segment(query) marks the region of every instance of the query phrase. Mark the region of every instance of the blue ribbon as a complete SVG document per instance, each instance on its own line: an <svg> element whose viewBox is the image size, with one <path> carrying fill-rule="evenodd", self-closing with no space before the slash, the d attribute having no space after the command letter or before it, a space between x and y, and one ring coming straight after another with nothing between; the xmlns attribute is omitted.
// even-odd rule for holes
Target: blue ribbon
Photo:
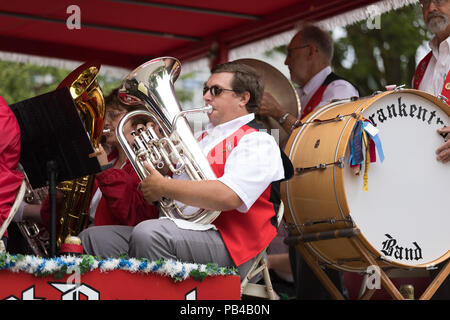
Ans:
<svg viewBox="0 0 450 320"><path fill-rule="evenodd" d="M352 165L360 164L364 161L364 157L362 147L362 128L363 122L360 120L358 120L355 126L353 133L353 137L351 145L352 151L351 160L352 158Z"/></svg>
<svg viewBox="0 0 450 320"><path fill-rule="evenodd" d="M372 135L366 128L369 124L370 123L366 122L364 124L364 129L368 134L373 141L374 141L379 157L381 162L383 162L385 157L384 156L382 145L378 133L376 135Z"/></svg>

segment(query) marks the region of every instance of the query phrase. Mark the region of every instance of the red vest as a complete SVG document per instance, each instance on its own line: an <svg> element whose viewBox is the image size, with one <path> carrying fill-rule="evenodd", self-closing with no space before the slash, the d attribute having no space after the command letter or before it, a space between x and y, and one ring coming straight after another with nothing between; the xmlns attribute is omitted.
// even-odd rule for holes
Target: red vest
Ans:
<svg viewBox="0 0 450 320"><path fill-rule="evenodd" d="M313 111L315 107L319 104L322 99L324 93L326 89L329 84L325 84L320 86L308 102L308 103L302 113L301 120L311 112Z"/></svg>
<svg viewBox="0 0 450 320"><path fill-rule="evenodd" d="M350 83L349 81L337 75L333 72L331 72L324 81L321 85L316 91L310 99L307 104L304 108L302 112L300 120L301 120L311 112L315 109L322 100L325 91L330 83L337 80L344 80ZM352 84L356 89L359 92L358 88L354 85Z"/></svg>
<svg viewBox="0 0 450 320"><path fill-rule="evenodd" d="M432 52L429 52L420 62L417 67L413 79L413 87L414 89L418 89L422 80L429 63L432 57ZM442 90L441 95L447 98L447 104L450 104L450 72L447 72L447 75Z"/></svg>
<svg viewBox="0 0 450 320"><path fill-rule="evenodd" d="M223 211L213 223L219 231L230 255L236 266L243 264L251 259L268 246L270 242L274 239L277 233L276 222L276 212L280 203L279 190L279 182L274 182L266 188L266 189L246 213L238 212L237 210ZM224 171L225 163L232 150L236 147L242 137L249 133L258 131L248 125L244 125L239 129L221 142L208 153L208 159L212 169L218 178L224 175ZM278 195L270 194L276 190L278 186Z"/></svg>

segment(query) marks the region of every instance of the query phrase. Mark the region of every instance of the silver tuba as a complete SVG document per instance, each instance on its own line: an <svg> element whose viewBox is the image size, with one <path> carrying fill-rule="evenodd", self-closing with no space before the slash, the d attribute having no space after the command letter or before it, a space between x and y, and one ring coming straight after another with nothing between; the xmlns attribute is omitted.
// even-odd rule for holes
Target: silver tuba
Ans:
<svg viewBox="0 0 450 320"><path fill-rule="evenodd" d="M119 98L124 104L133 105L140 104L145 106L149 111L138 110L128 113L119 123L116 129L116 135L118 140L141 180L149 174L143 165L144 160L154 168L161 169L168 166L173 175L187 174L190 180L215 180L216 176L212 170L208 161L202 152L185 117L186 113L197 112L208 112L213 108L209 106L202 108L182 111L176 96L173 84L180 74L181 64L177 59L170 57L162 57L144 63L129 74L123 81L119 93ZM185 206L171 199L163 199L158 202L160 212L169 217L183 219L202 224L210 224L221 212L201 209L191 214L184 212ZM153 123L160 128L159 135L150 125L131 132L134 137L132 147L127 141L124 131L125 124L137 117L145 117L147 121Z"/></svg>

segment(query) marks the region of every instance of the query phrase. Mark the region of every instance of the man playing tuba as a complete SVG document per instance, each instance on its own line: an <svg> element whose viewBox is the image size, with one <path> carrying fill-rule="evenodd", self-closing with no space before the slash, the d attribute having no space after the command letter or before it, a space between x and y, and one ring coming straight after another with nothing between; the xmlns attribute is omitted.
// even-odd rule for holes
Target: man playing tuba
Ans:
<svg viewBox="0 0 450 320"><path fill-rule="evenodd" d="M84 230L80 236L87 253L102 256L107 252L116 256L126 251L131 257L143 257L153 260L163 258L198 263L207 263L214 262L222 266L237 266L242 278L250 267L254 257L266 247L276 235L276 214L280 204L280 182L291 177L293 173L292 165L273 137L264 132L258 131L259 125L255 122L253 111L258 108L263 91L263 84L256 72L248 66L231 62L214 67L203 91L205 103L212 106L212 112L208 115L210 122L204 131L199 133L198 139L201 150L207 158L218 179L198 181L166 178L150 166L145 166L150 174L139 184L147 202L160 201L163 197L176 200L189 206L223 211L211 224L201 224L167 217L144 221L135 227L115 226L95 227Z"/></svg>

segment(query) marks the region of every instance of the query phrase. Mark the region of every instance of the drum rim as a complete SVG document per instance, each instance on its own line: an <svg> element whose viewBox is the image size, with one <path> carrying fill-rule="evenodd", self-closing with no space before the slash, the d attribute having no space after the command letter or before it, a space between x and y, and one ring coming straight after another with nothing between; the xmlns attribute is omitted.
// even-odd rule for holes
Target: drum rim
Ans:
<svg viewBox="0 0 450 320"><path fill-rule="evenodd" d="M360 268L356 267L352 268L347 266L340 265L326 257L317 250L313 245L309 243L305 243L305 246L315 254L319 259L337 269L349 272L359 272L364 270L367 268ZM313 118L320 115L320 114L344 103L348 103L353 101L350 99L346 99L328 104L320 108L315 112L307 117L306 122L309 118ZM288 204L287 206L291 217L294 220L295 228L299 234L303 234L299 228L295 215L292 211L292 207L290 197L286 196ZM349 118L346 124L343 129L339 138L339 142L336 147L335 154L335 161L337 156L338 150L341 142L342 136L344 132L352 118ZM342 217L344 217L340 202L337 197L336 182L335 178L333 182L335 193L335 197ZM300 127L295 136L291 146L295 146L296 140L297 142L301 134L306 127ZM365 106L364 102L368 99L362 98L360 99L363 100L363 104L359 105L357 109L361 110ZM289 181L286 181L286 195L290 194L289 193ZM293 151L293 147L289 151L288 157L291 159ZM333 172L333 177L335 177L335 169L334 167ZM367 241L364 238L364 245Z"/></svg>
<svg viewBox="0 0 450 320"><path fill-rule="evenodd" d="M394 267L399 267L408 269L419 268L427 268L432 267L450 258L450 250L435 260L420 264L414 265L410 265L406 264L390 259L386 257L377 249L376 249L366 237L362 231L359 236L363 243L369 251L379 259ZM402 89L400 90L387 91L373 97L373 98L377 97L373 101L374 102L387 96L397 93L404 93L416 95L420 96L425 99L434 104L450 117L450 105L444 103L436 97L426 92L418 90L410 89ZM364 109L360 112L363 112L370 107L372 103L372 99L369 100L370 105L366 105ZM359 227L358 226L355 222L355 226ZM340 203L338 203L338 204L340 208Z"/></svg>
<svg viewBox="0 0 450 320"><path fill-rule="evenodd" d="M312 113L306 117L306 123L308 119L312 118L326 110L328 110L328 108L336 106L345 103L351 102L351 100L349 99L343 99L345 100L340 100L323 106L318 109L313 113ZM291 207L292 209L291 201L289 197L286 197L287 199L289 211L294 222L296 230L301 234L302 233L300 229L298 227L298 223L293 212L292 211ZM307 126L303 126L298 129L291 146L294 146L295 144L306 127ZM291 181L287 180L285 184L286 191L286 195L290 194L289 193L289 182ZM291 159L293 150L292 151L292 147L289 151L288 158Z"/></svg>

